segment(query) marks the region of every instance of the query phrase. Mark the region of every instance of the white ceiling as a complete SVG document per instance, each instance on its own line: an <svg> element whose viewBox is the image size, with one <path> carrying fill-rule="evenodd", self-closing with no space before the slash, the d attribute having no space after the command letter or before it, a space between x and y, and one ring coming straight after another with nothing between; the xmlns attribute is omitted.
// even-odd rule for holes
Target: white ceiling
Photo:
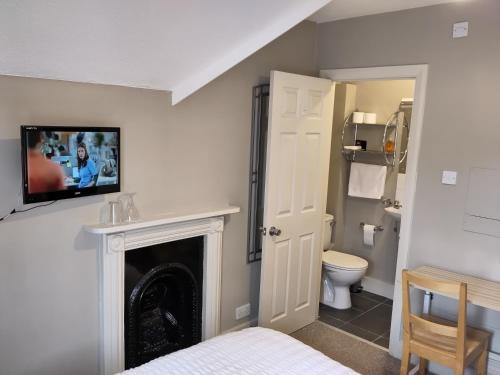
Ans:
<svg viewBox="0 0 500 375"><path fill-rule="evenodd" d="M177 103L305 19L321 22L449 2L466 0L342 0L263 0L105 0L0 0L0 74L158 89L172 92L172 103Z"/></svg>
<svg viewBox="0 0 500 375"><path fill-rule="evenodd" d="M367 15L384 13L407 9L415 8L459 1L468 1L466 0L334 0L313 15L314 16L309 17L309 20L320 23L336 20L363 16Z"/></svg>
<svg viewBox="0 0 500 375"><path fill-rule="evenodd" d="M172 102L175 104L256 51L327 4L331 0L210 0L140 0L45 0L0 0L0 74L149 88L172 91Z"/></svg>

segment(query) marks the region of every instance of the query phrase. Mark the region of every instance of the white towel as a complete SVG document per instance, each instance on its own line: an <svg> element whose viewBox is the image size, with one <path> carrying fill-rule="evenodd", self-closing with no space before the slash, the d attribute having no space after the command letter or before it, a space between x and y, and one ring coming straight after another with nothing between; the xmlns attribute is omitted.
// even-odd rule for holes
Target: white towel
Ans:
<svg viewBox="0 0 500 375"><path fill-rule="evenodd" d="M351 165L349 184L348 195L354 197L358 197L374 199L381 199L384 193L387 169L387 167L385 166L357 163L352 162Z"/></svg>

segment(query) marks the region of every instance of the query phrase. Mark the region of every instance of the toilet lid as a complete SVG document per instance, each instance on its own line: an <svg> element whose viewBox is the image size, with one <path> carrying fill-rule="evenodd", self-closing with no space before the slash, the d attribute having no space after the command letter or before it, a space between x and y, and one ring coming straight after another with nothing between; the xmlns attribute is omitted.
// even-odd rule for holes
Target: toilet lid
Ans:
<svg viewBox="0 0 500 375"><path fill-rule="evenodd" d="M328 265L347 270L352 269L363 269L368 267L368 262L364 259L360 257L336 251L332 250L324 251L322 257L323 264Z"/></svg>

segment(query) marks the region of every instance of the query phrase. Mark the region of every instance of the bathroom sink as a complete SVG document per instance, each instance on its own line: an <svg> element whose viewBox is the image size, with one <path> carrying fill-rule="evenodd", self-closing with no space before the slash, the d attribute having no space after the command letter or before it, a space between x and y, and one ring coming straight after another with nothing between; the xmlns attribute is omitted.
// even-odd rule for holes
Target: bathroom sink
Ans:
<svg viewBox="0 0 500 375"><path fill-rule="evenodd" d="M384 209L386 213L387 214L397 220L400 220L401 218L401 208L396 208L391 206L389 207L385 207Z"/></svg>

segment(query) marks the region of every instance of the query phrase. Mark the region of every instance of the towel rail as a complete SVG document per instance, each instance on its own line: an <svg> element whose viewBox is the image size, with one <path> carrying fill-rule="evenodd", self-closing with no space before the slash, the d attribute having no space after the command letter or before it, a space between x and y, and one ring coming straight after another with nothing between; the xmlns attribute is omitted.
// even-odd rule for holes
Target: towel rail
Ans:
<svg viewBox="0 0 500 375"><path fill-rule="evenodd" d="M378 225L373 229L377 232L380 232L384 230L384 227L382 225ZM365 223L363 222L360 223L360 228L363 229L365 225Z"/></svg>

